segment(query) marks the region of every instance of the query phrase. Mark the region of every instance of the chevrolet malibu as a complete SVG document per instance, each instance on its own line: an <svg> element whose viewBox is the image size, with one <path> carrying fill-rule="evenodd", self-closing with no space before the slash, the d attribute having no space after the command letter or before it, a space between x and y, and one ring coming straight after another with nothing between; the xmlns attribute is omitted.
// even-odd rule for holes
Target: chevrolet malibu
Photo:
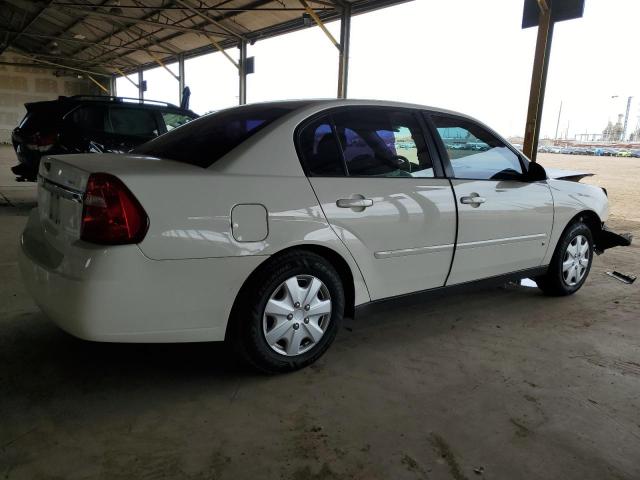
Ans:
<svg viewBox="0 0 640 480"><path fill-rule="evenodd" d="M82 339L110 342L163 342L230 341L250 364L267 372L282 372L304 367L319 358L331 345L343 319L374 305L476 283L532 277L546 295L573 295L586 281L595 253L630 242L630 237L617 235L604 226L609 207L605 189L576 182L583 175L553 175L531 161L488 127L465 115L416 105L377 101L329 100L263 103L232 108L194 120L123 155L107 154L52 156L41 162L38 178L38 207L32 211L21 239L21 270L29 291L43 311L64 330Z"/></svg>

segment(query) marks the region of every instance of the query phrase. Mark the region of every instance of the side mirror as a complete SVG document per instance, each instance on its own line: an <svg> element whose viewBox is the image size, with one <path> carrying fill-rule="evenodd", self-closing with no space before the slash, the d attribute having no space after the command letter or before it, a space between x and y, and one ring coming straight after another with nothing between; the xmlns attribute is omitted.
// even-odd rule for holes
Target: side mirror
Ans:
<svg viewBox="0 0 640 480"><path fill-rule="evenodd" d="M532 182L545 180L548 178L545 169L541 165L536 162L530 162L528 165L528 170L525 175L526 180Z"/></svg>

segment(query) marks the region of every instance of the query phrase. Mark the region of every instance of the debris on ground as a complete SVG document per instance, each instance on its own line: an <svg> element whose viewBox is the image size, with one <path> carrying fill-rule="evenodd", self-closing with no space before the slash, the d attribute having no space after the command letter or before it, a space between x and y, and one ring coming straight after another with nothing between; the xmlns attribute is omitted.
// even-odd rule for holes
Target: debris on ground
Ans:
<svg viewBox="0 0 640 480"><path fill-rule="evenodd" d="M636 276L624 274L616 271L608 272L607 270L606 274L626 284L631 284L636 280Z"/></svg>

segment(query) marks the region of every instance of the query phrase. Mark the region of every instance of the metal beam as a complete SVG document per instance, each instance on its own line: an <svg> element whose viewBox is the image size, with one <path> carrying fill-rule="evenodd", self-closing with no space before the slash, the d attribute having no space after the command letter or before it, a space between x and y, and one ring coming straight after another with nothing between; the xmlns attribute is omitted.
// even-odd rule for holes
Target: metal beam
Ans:
<svg viewBox="0 0 640 480"><path fill-rule="evenodd" d="M213 25L226 31L230 34L241 40L248 40L244 36L232 29L224 25L220 22L213 18L209 15L201 12L196 9L189 3L185 0L174 0L179 4L184 6L190 11Z"/></svg>
<svg viewBox="0 0 640 480"><path fill-rule="evenodd" d="M92 75L88 74L87 77L104 92L108 95L110 94L109 89L108 89L93 77Z"/></svg>
<svg viewBox="0 0 640 480"><path fill-rule="evenodd" d="M211 37L207 35L207 36L210 41L218 51L222 53L236 68L240 68L239 65L226 51L216 40Z"/></svg>
<svg viewBox="0 0 640 480"><path fill-rule="evenodd" d="M537 154L537 148L539 137L549 59L553 35L554 23L551 19L551 12L545 0L538 0L540 11L538 31L534 60L527 117L525 129L525 135L523 149L523 153L535 162Z"/></svg>
<svg viewBox="0 0 640 480"><path fill-rule="evenodd" d="M217 6L199 6L194 8L199 11L205 12L209 11L232 12L249 12L264 11L271 12L294 11L305 11L304 7L287 7L289 6L256 8L255 9L247 8L221 7ZM119 8L126 10L134 9L135 10L156 8L142 5L120 5ZM63 2L56 2L56 5L71 7L86 7L87 3ZM191 8L174 6L163 6L162 10L174 11L187 10L191 10ZM315 3L320 3L324 5L330 5L329 3L312 0ZM333 8L315 9L318 10L331 9Z"/></svg>
<svg viewBox="0 0 640 480"><path fill-rule="evenodd" d="M350 37L351 13L351 7L349 3L342 6L341 19L339 64L338 81L338 98L346 98L347 94L349 63Z"/></svg>
<svg viewBox="0 0 640 480"><path fill-rule="evenodd" d="M23 32L21 36L26 36L35 38L39 38L58 41L60 42L81 44L90 46L107 47L114 47L120 49L132 51L152 52L165 55L174 55L175 52L168 50L145 49L114 44L97 41L81 40L73 38L57 37L58 36L38 34ZM15 31L5 31L9 34L15 34Z"/></svg>
<svg viewBox="0 0 640 480"><path fill-rule="evenodd" d="M125 41L127 47L134 42L123 40L115 36L124 33L128 33L127 30L131 29L134 25L127 25L99 38L95 43L100 44L105 41L114 37L121 41L121 45ZM162 9L155 9L148 14L143 15L142 19L148 19L154 16L162 13ZM169 49L173 48L175 53L178 49L168 42L164 42L163 48ZM150 35L149 33L138 27L138 30L142 31L144 36L138 38L143 38L154 35L157 31ZM74 51L71 55L76 55L84 53L87 49L92 47L87 47L87 48ZM102 52L99 56L101 57L116 50L115 48L108 52ZM119 45L118 48L122 48Z"/></svg>
<svg viewBox="0 0 640 480"><path fill-rule="evenodd" d="M200 29L181 26L173 24L166 24L149 20L119 15L112 13L93 11L75 7L64 7L65 10L70 10L79 11L88 16L93 16L110 19L115 19L125 23L133 25L142 24L169 30L173 30L185 33L205 33L226 37L231 35L227 33L221 32L204 31L204 28Z"/></svg>
<svg viewBox="0 0 640 480"><path fill-rule="evenodd" d="M340 49L340 45L336 39L326 27L320 17L316 13L313 9L311 9L305 0L299 0L299 1L309 15L325 34L334 45L336 48Z"/></svg>
<svg viewBox="0 0 640 480"><path fill-rule="evenodd" d="M239 104L242 105L246 104L247 84L246 62L247 58L247 41L241 41L239 45L240 53L239 70Z"/></svg>
<svg viewBox="0 0 640 480"><path fill-rule="evenodd" d="M179 76L169 69L166 65L159 57L152 53L148 54L162 67L172 76L177 80L180 81L180 80Z"/></svg>
<svg viewBox="0 0 640 480"><path fill-rule="evenodd" d="M131 83L138 89L140 88L139 84L138 84L131 79L125 72L118 68L116 68L116 71L123 77Z"/></svg>
<svg viewBox="0 0 640 480"><path fill-rule="evenodd" d="M37 58L31 55L23 54L18 52L12 51L13 54L30 60L36 62L57 67L63 69L72 70L96 76L110 77L110 74L103 73L74 67L67 65L57 63L43 60Z"/></svg>

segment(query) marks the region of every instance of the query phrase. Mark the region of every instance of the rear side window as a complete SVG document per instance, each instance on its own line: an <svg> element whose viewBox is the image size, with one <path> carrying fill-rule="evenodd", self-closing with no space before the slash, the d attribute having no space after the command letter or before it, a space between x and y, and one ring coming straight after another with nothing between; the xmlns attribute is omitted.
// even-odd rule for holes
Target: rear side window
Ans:
<svg viewBox="0 0 640 480"><path fill-rule="evenodd" d="M158 126L156 120L156 112L152 110L137 109L122 107L111 107L109 110L109 120L107 128L107 132L116 134L149 137L157 136L159 132Z"/></svg>
<svg viewBox="0 0 640 480"><path fill-rule="evenodd" d="M292 102L285 105L254 105L235 108L204 116L192 121L183 127L169 132L134 149L131 153L160 157L191 164L207 168L253 135L273 122L298 108L304 104L297 102Z"/></svg>
<svg viewBox="0 0 640 480"><path fill-rule="evenodd" d="M106 110L104 107L98 106L81 106L71 112L70 116L68 117L74 125L85 130L101 131L105 131Z"/></svg>
<svg viewBox="0 0 640 480"><path fill-rule="evenodd" d="M397 177L434 177L433 166L420 125L411 111L401 109L381 108L353 108L340 111L333 115L336 131L343 150L347 171L350 176Z"/></svg>
<svg viewBox="0 0 640 480"><path fill-rule="evenodd" d="M56 129L56 123L59 119L60 110L54 105L50 104L54 102L47 102L45 103L27 105L28 111L27 113L18 126L18 127L27 131L50 131Z"/></svg>
<svg viewBox="0 0 640 480"><path fill-rule="evenodd" d="M339 145L333 133L331 124L328 117L323 117L313 121L305 126L300 132L299 140L300 152L304 162L308 175L317 176L344 176L345 172Z"/></svg>

